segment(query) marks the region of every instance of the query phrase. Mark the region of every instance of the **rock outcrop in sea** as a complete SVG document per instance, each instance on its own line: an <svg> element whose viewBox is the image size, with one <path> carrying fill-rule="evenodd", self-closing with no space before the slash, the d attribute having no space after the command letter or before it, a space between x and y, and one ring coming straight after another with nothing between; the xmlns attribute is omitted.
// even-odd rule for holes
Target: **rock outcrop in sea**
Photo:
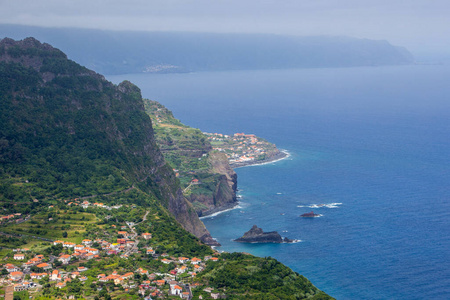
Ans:
<svg viewBox="0 0 450 300"><path fill-rule="evenodd" d="M302 214L301 217L312 218L322 216L319 214L315 214L312 210L311 212Z"/></svg>
<svg viewBox="0 0 450 300"><path fill-rule="evenodd" d="M236 242L253 243L291 243L295 241L290 239L289 239L285 237L284 238L279 235L277 231L267 232L263 232L263 230L255 225L253 225L253 227L241 237L235 240Z"/></svg>

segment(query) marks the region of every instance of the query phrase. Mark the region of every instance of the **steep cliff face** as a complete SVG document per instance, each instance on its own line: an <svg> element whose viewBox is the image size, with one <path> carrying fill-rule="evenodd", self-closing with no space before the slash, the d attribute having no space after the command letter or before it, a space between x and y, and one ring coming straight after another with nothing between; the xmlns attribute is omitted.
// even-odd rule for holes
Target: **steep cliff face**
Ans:
<svg viewBox="0 0 450 300"><path fill-rule="evenodd" d="M164 159L156 143L150 118L145 112L140 90L128 81L115 86L102 76L71 61L61 51L30 37L22 41L4 39L0 41L0 72L2 80L0 87L0 159L4 167L1 174L1 191L0 200L5 206L17 201L27 205L34 198L41 198L40 203L45 204L45 200L66 197L74 197L104 194L130 188L138 188L157 200L171 212L184 228L205 241L212 239L190 204L183 195L175 175ZM17 186L19 179L29 184L26 190ZM29 209L36 209L36 205L32 204Z"/></svg>
<svg viewBox="0 0 450 300"><path fill-rule="evenodd" d="M198 212L201 215L206 215L214 213L218 211L233 207L237 204L236 192L237 188L237 175L234 170L230 166L227 158L224 153L214 152L210 152L209 155L208 160L211 166L212 172L219 174L214 192L211 196L205 195L191 194L189 199L192 203L199 202L208 207Z"/></svg>
<svg viewBox="0 0 450 300"><path fill-rule="evenodd" d="M207 138L200 130L186 126L174 117L171 111L159 103L155 101L144 99L145 108L147 112L153 120L157 142L166 160L170 162L178 175L185 195L199 216L210 214L222 210L232 207L237 203L236 199L237 175L231 167L225 154L212 151L212 147Z"/></svg>

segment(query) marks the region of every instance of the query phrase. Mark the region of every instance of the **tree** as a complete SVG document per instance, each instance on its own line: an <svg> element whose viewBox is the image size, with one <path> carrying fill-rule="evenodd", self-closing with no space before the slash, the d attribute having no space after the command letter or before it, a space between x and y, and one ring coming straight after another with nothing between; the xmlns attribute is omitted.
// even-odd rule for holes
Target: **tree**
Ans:
<svg viewBox="0 0 450 300"><path fill-rule="evenodd" d="M67 238L68 236L67 230L66 232L65 230L62 234L63 238Z"/></svg>

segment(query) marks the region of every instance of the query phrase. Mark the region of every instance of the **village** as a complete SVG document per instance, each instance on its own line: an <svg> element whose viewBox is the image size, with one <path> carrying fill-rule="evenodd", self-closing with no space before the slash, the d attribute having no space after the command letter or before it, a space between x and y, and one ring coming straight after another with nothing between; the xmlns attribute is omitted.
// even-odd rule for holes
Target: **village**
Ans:
<svg viewBox="0 0 450 300"><path fill-rule="evenodd" d="M232 136L218 133L208 133L204 132L211 144L214 150L225 153L231 166L244 163L252 163L268 159L280 153L274 144L270 143L263 139L258 137L253 134L236 133Z"/></svg>
<svg viewBox="0 0 450 300"><path fill-rule="evenodd" d="M0 286L5 287L7 296L9 290L16 292L28 291L30 295L37 294L45 290L59 290L70 299L76 299L73 293L75 285L86 285L100 293L108 294L113 291L118 290L128 293L133 290L141 297L145 299L171 298L192 299L193 295L192 290L202 285L195 281L195 277L204 270L208 262L215 262L219 260L221 255L217 252L200 258L196 257L174 256L160 251L152 245L152 232L146 232L138 233L134 227L138 224L127 220L122 226L110 225L112 229L118 229L107 239L83 239L79 244L63 239L51 241L50 251L39 253L28 248L11 249L3 259L4 263L1 268ZM65 204L69 207L74 206L110 210L110 207L101 203L92 203L77 199ZM107 271L97 266L108 259L118 261L117 270ZM201 290L208 295L207 299L217 299L225 297L220 292L206 286ZM129 269L134 263L126 264L129 259L134 260L151 261L152 268L139 267L134 269ZM141 222L145 221L150 211L147 210ZM20 215L4 219L4 221L20 217ZM203 299L201 295L196 299ZM48 208L53 209L53 205Z"/></svg>

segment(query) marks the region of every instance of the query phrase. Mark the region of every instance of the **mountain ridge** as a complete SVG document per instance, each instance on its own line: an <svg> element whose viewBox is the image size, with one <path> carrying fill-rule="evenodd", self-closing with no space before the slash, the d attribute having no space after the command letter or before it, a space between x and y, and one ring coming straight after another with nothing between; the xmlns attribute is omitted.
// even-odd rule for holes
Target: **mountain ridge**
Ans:
<svg viewBox="0 0 450 300"><path fill-rule="evenodd" d="M61 49L72 59L87 67L103 74L119 74L149 72L156 73L237 70L266 69L339 67L372 66L411 64L415 58L404 48L391 45L388 41L328 36L299 37L263 34L228 34L177 32L145 32L123 31L107 31L88 29L60 28L48 28L16 25L0 24L0 33L19 39L32 35Z"/></svg>

